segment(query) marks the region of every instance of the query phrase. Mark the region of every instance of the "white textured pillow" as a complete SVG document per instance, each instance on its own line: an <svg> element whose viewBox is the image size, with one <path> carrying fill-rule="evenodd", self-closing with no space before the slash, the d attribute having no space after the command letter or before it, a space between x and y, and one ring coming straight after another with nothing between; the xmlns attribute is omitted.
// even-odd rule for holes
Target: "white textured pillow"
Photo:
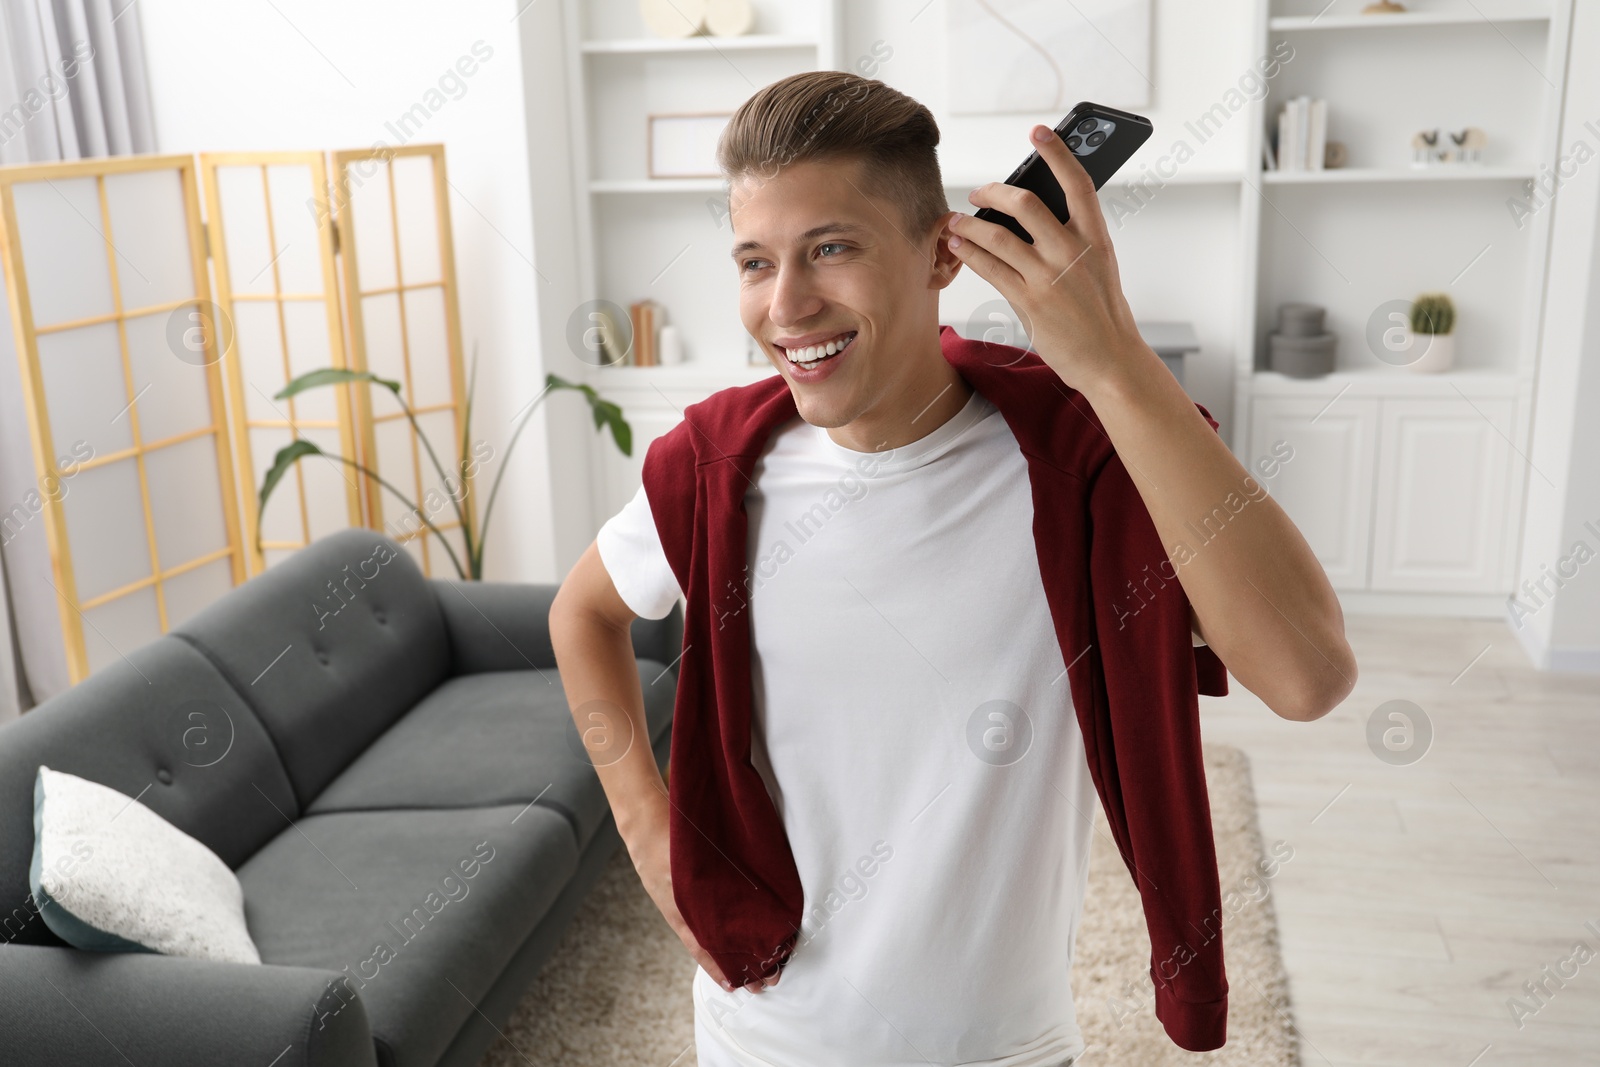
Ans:
<svg viewBox="0 0 1600 1067"><path fill-rule="evenodd" d="M236 876L212 850L130 797L98 783L40 765L35 788L35 843L30 874L30 885L46 926L76 948L101 951L139 951L236 962L261 963L244 918L242 889Z"/></svg>

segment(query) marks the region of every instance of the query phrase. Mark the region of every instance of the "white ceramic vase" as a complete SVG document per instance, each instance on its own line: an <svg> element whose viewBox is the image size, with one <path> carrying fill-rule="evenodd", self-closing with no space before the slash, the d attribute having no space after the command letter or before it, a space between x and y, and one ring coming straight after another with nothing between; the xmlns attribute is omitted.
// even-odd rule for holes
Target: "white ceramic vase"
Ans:
<svg viewBox="0 0 1600 1067"><path fill-rule="evenodd" d="M642 18L651 32L662 38L673 39L695 36L704 30L707 10L707 0L640 0L639 7Z"/></svg>
<svg viewBox="0 0 1600 1067"><path fill-rule="evenodd" d="M1414 334L1413 339L1419 348L1421 353L1417 359L1408 365L1410 370L1416 373L1438 373L1450 370L1454 366L1455 344L1455 334Z"/></svg>
<svg viewBox="0 0 1600 1067"><path fill-rule="evenodd" d="M681 337L676 326L669 324L665 324L660 327L658 338L658 356L660 365L676 365L684 362L684 354Z"/></svg>
<svg viewBox="0 0 1600 1067"><path fill-rule="evenodd" d="M730 37L748 33L753 23L753 11L749 0L706 0L706 26L709 32L715 36Z"/></svg>

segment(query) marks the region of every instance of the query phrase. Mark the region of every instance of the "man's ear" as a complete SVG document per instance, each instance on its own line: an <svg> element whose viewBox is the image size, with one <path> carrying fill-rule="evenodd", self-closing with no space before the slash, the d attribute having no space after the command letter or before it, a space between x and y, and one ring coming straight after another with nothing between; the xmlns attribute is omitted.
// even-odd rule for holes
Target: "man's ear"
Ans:
<svg viewBox="0 0 1600 1067"><path fill-rule="evenodd" d="M960 213L952 210L941 216L936 226L934 240L930 279L930 288L941 289L946 288L954 279L963 265L963 261L949 248L950 231L947 223Z"/></svg>

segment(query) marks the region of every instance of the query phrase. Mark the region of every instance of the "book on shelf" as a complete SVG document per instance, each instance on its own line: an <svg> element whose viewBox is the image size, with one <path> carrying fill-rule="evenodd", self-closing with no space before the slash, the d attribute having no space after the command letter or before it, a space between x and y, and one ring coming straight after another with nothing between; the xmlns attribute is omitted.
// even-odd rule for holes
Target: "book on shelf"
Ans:
<svg viewBox="0 0 1600 1067"><path fill-rule="evenodd" d="M658 331L665 318L663 305L650 297L631 303L629 308L633 340L632 357L629 363L635 367L659 366L658 345Z"/></svg>
<svg viewBox="0 0 1600 1067"><path fill-rule="evenodd" d="M1319 171L1324 169L1326 150L1326 101L1301 94L1286 101L1277 118L1276 160L1269 160L1267 168L1288 171Z"/></svg>
<svg viewBox="0 0 1600 1067"><path fill-rule="evenodd" d="M1310 101L1309 110L1307 148L1307 169L1317 171L1325 170L1326 144L1326 101L1319 98Z"/></svg>
<svg viewBox="0 0 1600 1067"><path fill-rule="evenodd" d="M629 356L621 344L620 324L611 313L607 305L593 311L592 317L597 325L590 333L598 343L601 365L606 367L624 365L628 362Z"/></svg>
<svg viewBox="0 0 1600 1067"><path fill-rule="evenodd" d="M1285 103L1278 115L1277 124L1277 147L1278 169L1287 171L1293 169L1294 156L1292 142L1293 133L1292 100Z"/></svg>

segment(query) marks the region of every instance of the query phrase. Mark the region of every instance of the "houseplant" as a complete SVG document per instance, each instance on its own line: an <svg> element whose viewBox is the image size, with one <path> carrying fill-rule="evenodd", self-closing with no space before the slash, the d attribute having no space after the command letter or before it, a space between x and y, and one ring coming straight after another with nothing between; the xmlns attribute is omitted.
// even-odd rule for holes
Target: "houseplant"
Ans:
<svg viewBox="0 0 1600 1067"><path fill-rule="evenodd" d="M370 476L407 506L436 537L451 559L461 579L482 580L483 551L490 515L509 456L533 411L553 390L568 389L580 392L590 404L596 428L609 427L614 442L624 455L631 455L631 429L617 404L604 400L587 384L570 382L554 374L546 375L546 385L514 430L487 499L476 539L462 508L467 482L477 461L462 459L456 479L451 480L401 394L401 383L367 372L323 367L294 378L273 399L285 399L311 388L350 382L371 382L391 390L441 479L460 526L467 558L465 566L447 540L421 508L378 474L352 459L324 451L312 441L297 437L277 452L259 490L258 515L263 514L269 497L288 469L306 455L320 455L337 460ZM460 456L468 456L472 399L475 388L477 361L475 348L463 421ZM257 550L260 539L258 523Z"/></svg>
<svg viewBox="0 0 1600 1067"><path fill-rule="evenodd" d="M1450 295L1442 292L1422 293L1413 301L1409 314L1409 327L1414 341L1421 347L1417 357L1409 366L1412 371L1422 373L1435 373L1448 370L1454 365L1454 333L1455 310Z"/></svg>

